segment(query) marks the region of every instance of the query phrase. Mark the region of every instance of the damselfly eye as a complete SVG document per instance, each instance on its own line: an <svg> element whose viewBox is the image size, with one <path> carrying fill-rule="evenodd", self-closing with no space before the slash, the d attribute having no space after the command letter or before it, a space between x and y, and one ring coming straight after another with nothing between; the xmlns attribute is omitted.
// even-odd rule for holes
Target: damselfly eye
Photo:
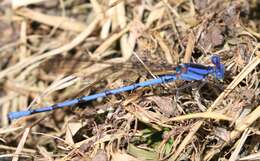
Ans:
<svg viewBox="0 0 260 161"><path fill-rule="evenodd" d="M217 55L213 55L211 58L212 63L217 66L221 65L220 64L220 57Z"/></svg>

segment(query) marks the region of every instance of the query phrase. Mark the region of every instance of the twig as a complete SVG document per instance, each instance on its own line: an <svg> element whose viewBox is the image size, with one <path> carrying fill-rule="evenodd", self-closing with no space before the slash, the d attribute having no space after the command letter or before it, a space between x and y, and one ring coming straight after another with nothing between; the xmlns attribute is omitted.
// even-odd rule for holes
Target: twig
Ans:
<svg viewBox="0 0 260 161"><path fill-rule="evenodd" d="M22 151L25 143L27 139L28 135L30 131L30 128L26 128L21 139L17 148L14 154L18 155L16 156L14 156L12 160L13 161L18 161L19 157L19 155Z"/></svg>
<svg viewBox="0 0 260 161"><path fill-rule="evenodd" d="M5 69L0 72L0 79L1 79L9 75L15 73L13 72L18 72L30 65L36 63L36 62L40 62L51 57L55 55L57 55L70 50L81 43L83 41L91 34L96 27L99 22L99 19L95 19L87 28L69 43L61 47L37 56L33 56L29 57L10 67Z"/></svg>
<svg viewBox="0 0 260 161"><path fill-rule="evenodd" d="M85 30L88 26L81 22L79 22L70 18L58 16L52 16L37 12L28 8L22 8L14 12L19 15L33 20L50 26L57 27L64 30L68 30L77 32L81 32Z"/></svg>

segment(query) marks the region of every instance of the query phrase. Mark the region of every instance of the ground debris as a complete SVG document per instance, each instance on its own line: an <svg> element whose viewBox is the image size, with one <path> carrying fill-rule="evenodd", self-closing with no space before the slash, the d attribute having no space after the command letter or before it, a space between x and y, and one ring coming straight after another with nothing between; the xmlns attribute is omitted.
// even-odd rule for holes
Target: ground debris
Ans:
<svg viewBox="0 0 260 161"><path fill-rule="evenodd" d="M259 158L260 76L260 43L259 1L196 0L192 1L177 0L165 1L116 0L66 1L47 1L5 0L0 3L0 112L0 158L4 160L50 160L111 161L168 160L239 160L246 158L253 160ZM174 72L176 64L193 62L208 65L213 54L219 55L225 67L225 80L216 80L213 76L202 81L178 81L114 95L88 102L81 102L73 107L68 107L47 113L36 114L10 122L7 117L8 112L43 107L67 100L144 81Z"/></svg>

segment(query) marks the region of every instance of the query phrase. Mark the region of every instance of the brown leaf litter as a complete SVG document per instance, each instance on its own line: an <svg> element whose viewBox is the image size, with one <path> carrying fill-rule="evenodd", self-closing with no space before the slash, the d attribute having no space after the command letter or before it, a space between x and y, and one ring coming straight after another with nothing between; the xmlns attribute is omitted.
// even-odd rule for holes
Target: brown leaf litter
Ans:
<svg viewBox="0 0 260 161"><path fill-rule="evenodd" d="M196 0L192 1L176 0L149 1L131 0L94 0L88 1L76 0L72 1L18 0L0 2L0 106L1 113L0 144L0 160L79 160L83 161L154 160L207 160L259 160L259 150L260 84L259 1ZM8 112L41 107L74 98L143 81L161 75L173 72L173 66L182 63L194 62L208 65L213 54L219 55L225 65L226 73L223 81L218 81L213 78L207 80L190 82L180 81L136 90L62 109L47 113L37 114L9 122L7 118Z"/></svg>

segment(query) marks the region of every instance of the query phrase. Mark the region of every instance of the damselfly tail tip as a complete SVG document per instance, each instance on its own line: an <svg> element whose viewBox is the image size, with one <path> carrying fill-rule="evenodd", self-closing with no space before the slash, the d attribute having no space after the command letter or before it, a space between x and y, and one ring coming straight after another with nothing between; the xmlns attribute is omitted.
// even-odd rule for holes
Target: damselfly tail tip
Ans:
<svg viewBox="0 0 260 161"><path fill-rule="evenodd" d="M23 117L27 116L31 114L31 111L20 111L18 112L12 112L8 113L8 118L10 121L21 118L22 117Z"/></svg>

